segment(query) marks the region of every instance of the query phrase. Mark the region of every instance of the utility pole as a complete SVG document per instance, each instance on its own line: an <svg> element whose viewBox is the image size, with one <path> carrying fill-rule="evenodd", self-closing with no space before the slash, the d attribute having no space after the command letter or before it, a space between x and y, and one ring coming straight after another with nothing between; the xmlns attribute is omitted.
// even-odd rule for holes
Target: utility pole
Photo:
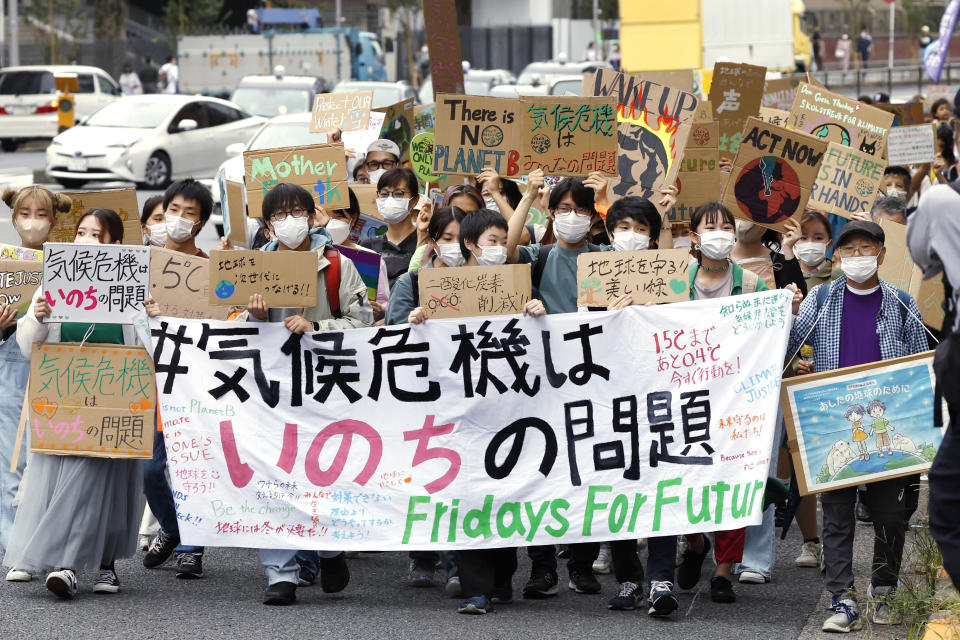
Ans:
<svg viewBox="0 0 960 640"><path fill-rule="evenodd" d="M178 0L178 6L179 28L179 35L184 37L184 19L183 0Z"/></svg>
<svg viewBox="0 0 960 640"><path fill-rule="evenodd" d="M56 64L56 35L54 21L54 13L53 0L48 0L48 17L50 33L50 64Z"/></svg>
<svg viewBox="0 0 960 640"><path fill-rule="evenodd" d="M893 68L894 64L895 24L895 1L889 1L889 42L888 65L889 68Z"/></svg>
<svg viewBox="0 0 960 640"><path fill-rule="evenodd" d="M596 59L599 60L603 59L602 48L602 40L600 30L600 23L599 16L600 12L599 7L599 0L593 0L592 5L592 24L594 32L596 55Z"/></svg>
<svg viewBox="0 0 960 640"><path fill-rule="evenodd" d="M12 66L20 65L19 48L19 32L18 9L18 0L10 0L9 9L10 34L9 43L9 58L8 62Z"/></svg>
<svg viewBox="0 0 960 640"><path fill-rule="evenodd" d="M335 27L339 28L341 26L342 16L342 0L335 0Z"/></svg>

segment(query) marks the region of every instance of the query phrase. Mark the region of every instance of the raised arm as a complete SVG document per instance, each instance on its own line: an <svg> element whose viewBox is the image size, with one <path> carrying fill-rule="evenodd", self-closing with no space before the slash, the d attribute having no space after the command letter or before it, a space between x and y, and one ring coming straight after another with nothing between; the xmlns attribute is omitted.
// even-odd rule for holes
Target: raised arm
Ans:
<svg viewBox="0 0 960 640"><path fill-rule="evenodd" d="M508 221L507 258L507 263L517 263L519 257L518 246L529 210L539 195L539 190L544 183L542 170L536 169L528 175L527 189L513 214Z"/></svg>

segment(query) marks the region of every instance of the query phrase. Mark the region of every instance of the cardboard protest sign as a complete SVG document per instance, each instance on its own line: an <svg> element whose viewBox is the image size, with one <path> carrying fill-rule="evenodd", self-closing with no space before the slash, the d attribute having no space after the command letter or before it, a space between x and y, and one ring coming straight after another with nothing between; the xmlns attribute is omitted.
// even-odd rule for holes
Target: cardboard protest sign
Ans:
<svg viewBox="0 0 960 640"><path fill-rule="evenodd" d="M345 132L366 129L372 104L373 91L359 91L357 92L331 93L317 94L314 99L311 122L309 131L313 133L329 132L338 128Z"/></svg>
<svg viewBox="0 0 960 640"><path fill-rule="evenodd" d="M29 261L42 262L43 257L43 253L42 249L38 250L17 246L4 244L0 243L0 261L16 260L17 261Z"/></svg>
<svg viewBox="0 0 960 640"><path fill-rule="evenodd" d="M916 125L925 123L924 116L924 106L922 102L909 102L905 103L884 104L882 103L872 105L879 109L894 114L894 119L891 127L896 127Z"/></svg>
<svg viewBox="0 0 960 640"><path fill-rule="evenodd" d="M746 119L757 115L763 96L765 81L766 67L726 62L715 62L709 95L713 107L714 117L719 123L720 140L718 147L721 158L732 158L737 152Z"/></svg>
<svg viewBox="0 0 960 640"><path fill-rule="evenodd" d="M422 12L426 34L432 83L435 96L442 93L465 94L464 79L456 5L446 0L422 0Z"/></svg>
<svg viewBox="0 0 960 640"><path fill-rule="evenodd" d="M380 131L379 138L390 140L398 146L401 152L400 160L402 164L408 164L410 156L410 144L414 134L413 124L414 116L414 98L410 98L386 107L374 109L384 114L384 120Z"/></svg>
<svg viewBox="0 0 960 640"><path fill-rule="evenodd" d="M937 150L935 123L917 125L893 127L888 134L887 158L890 165L896 165L907 166L913 164L932 163Z"/></svg>
<svg viewBox="0 0 960 640"><path fill-rule="evenodd" d="M423 269L418 272L420 303L429 318L460 318L523 313L524 307L531 297L531 276L530 265L518 265L458 267L435 269Z"/></svg>
<svg viewBox="0 0 960 640"><path fill-rule="evenodd" d="M923 281L921 269L912 261L906 241L906 226L893 221L880 219L879 223L884 230L885 238L884 246L885 254L883 261L878 268L878 276L883 280L910 294L917 301L924 323L938 330L942 327L944 312L942 304L944 300L944 290L942 284L942 275Z"/></svg>
<svg viewBox="0 0 960 640"><path fill-rule="evenodd" d="M349 187L354 193L358 200L360 214L364 216L368 216L381 221L383 220L376 205L377 195L376 185L370 184L353 184Z"/></svg>
<svg viewBox="0 0 960 640"><path fill-rule="evenodd" d="M411 142L411 157L412 169L419 179L425 183L430 182L436 182L445 177L433 173L434 133L430 132L423 132L417 134Z"/></svg>
<svg viewBox="0 0 960 640"><path fill-rule="evenodd" d="M934 84L926 86L924 94L927 101L932 103L941 98L947 99L948 101L952 102L954 95L954 91L947 85Z"/></svg>
<svg viewBox="0 0 960 640"><path fill-rule="evenodd" d="M578 307L607 307L622 296L630 294L634 304L673 302L690 300L689 287L689 252L685 249L654 250L640 251L613 251L581 253L577 258Z"/></svg>
<svg viewBox="0 0 960 640"><path fill-rule="evenodd" d="M547 175L560 176L585 176L596 170L612 176L617 174L617 160L618 134L615 97L551 97L521 98L521 119L522 145L521 171L527 173L539 168Z"/></svg>
<svg viewBox="0 0 960 640"><path fill-rule="evenodd" d="M13 306L17 309L16 317L20 318L24 315L42 281L43 268L42 262L21 260L0 260L0 306Z"/></svg>
<svg viewBox="0 0 960 640"><path fill-rule="evenodd" d="M99 245L47 242L44 246L43 277L43 292L51 308L51 313L44 322L131 323L134 316L143 309L148 294L150 255L150 248L142 245Z"/></svg>
<svg viewBox="0 0 960 640"><path fill-rule="evenodd" d="M711 101L700 98L694 113L694 123L705 122L714 122L713 111Z"/></svg>
<svg viewBox="0 0 960 640"><path fill-rule="evenodd" d="M799 86L795 100L791 110L791 121L790 128L808 133L826 142L836 142L870 155L882 156L888 131L892 124L894 115L877 108L815 86L804 83Z"/></svg>
<svg viewBox="0 0 960 640"><path fill-rule="evenodd" d="M347 157L347 172L349 176L353 176L353 169L360 160L364 159L370 145L380 137L386 114L378 111L370 111L366 128L353 131L346 131L341 134L341 138Z"/></svg>
<svg viewBox="0 0 960 640"><path fill-rule="evenodd" d="M758 113L757 118L764 122L778 126L784 127L788 127L790 115L789 111L774 108L764 107L760 107Z"/></svg>
<svg viewBox="0 0 960 640"><path fill-rule="evenodd" d="M944 298L943 274L941 273L933 277L922 281L914 296L919 306L924 324L935 329L940 329L943 325L945 313L943 306Z"/></svg>
<svg viewBox="0 0 960 640"><path fill-rule="evenodd" d="M317 204L333 209L349 207L349 201L344 148L342 144L313 145L243 152L248 212L251 217L262 217L262 205L264 197L271 187L280 182L288 182L300 185L311 192Z"/></svg>
<svg viewBox="0 0 960 640"><path fill-rule="evenodd" d="M209 302L209 260L158 247L150 247L150 294L159 304L163 316L183 318L226 320L229 314L229 308L220 306L211 306Z"/></svg>
<svg viewBox="0 0 960 640"><path fill-rule="evenodd" d="M926 472L929 469L942 440L942 429L933 426L935 378L932 365L933 351L814 374L783 379L781 390L782 406L788 434L788 441L802 496Z"/></svg>
<svg viewBox="0 0 960 640"><path fill-rule="evenodd" d="M870 210L882 186L884 170L887 164L878 157L865 154L831 141L828 146L820 165L816 180L811 189L807 207L825 213L831 213L847 218L852 218L853 214Z"/></svg>
<svg viewBox="0 0 960 640"><path fill-rule="evenodd" d="M152 458L157 391L154 367L151 356L144 347L117 344L77 343L34 343L31 355L31 366L28 389L30 442L32 453L113 458Z"/></svg>
<svg viewBox="0 0 960 640"><path fill-rule="evenodd" d="M436 104L417 105L414 106L414 130L415 134L426 132L435 132L435 124Z"/></svg>
<svg viewBox="0 0 960 640"><path fill-rule="evenodd" d="M433 173L475 176L490 164L501 177L517 176L521 171L519 164L521 140L520 99L479 97L438 93L436 107L436 126L433 151Z"/></svg>
<svg viewBox="0 0 960 640"><path fill-rule="evenodd" d="M678 192L675 204L667 213L670 222L682 222L690 219L694 211L701 205L718 199L722 191L726 175L718 170L714 171L690 172L680 172L677 177L676 184Z"/></svg>
<svg viewBox="0 0 960 640"><path fill-rule="evenodd" d="M615 96L616 102L618 141L618 179L612 181L612 199L629 195L644 197L656 202L655 194L659 194L663 187L674 183L699 102L698 98L692 93L646 80L640 76L619 73L606 69L598 69L592 77L585 75L583 90L585 96Z"/></svg>
<svg viewBox="0 0 960 640"><path fill-rule="evenodd" d="M123 241L128 244L135 244L141 240L142 230L139 219L139 209L135 188L117 189L94 191L64 192L72 199L73 205L69 212L57 214L55 223L48 239L49 242L73 242L79 221L83 214L92 209L103 208L115 211L124 222L124 234Z"/></svg>
<svg viewBox="0 0 960 640"><path fill-rule="evenodd" d="M805 208L822 158L827 148L827 142L803 133L764 123L756 118L749 118L730 174L723 191L722 202L738 217L781 231L785 229L783 222L790 218L799 219Z"/></svg>
<svg viewBox="0 0 960 640"><path fill-rule="evenodd" d="M765 83L761 103L761 107L773 108L779 110L789 111L792 107L794 100L797 88L803 81L803 76L765 80Z"/></svg>
<svg viewBox="0 0 960 640"><path fill-rule="evenodd" d="M251 294L261 294L267 307L292 308L311 308L317 305L317 280L319 253L312 251L222 251L216 250L211 253L209 265L209 301L211 305L247 306Z"/></svg>
<svg viewBox="0 0 960 640"><path fill-rule="evenodd" d="M381 260L380 255L375 252L360 248L354 249L337 245L336 248L344 256L350 259L354 264L368 290L368 298L372 301L376 301L380 272L380 264Z"/></svg>
<svg viewBox="0 0 960 640"><path fill-rule="evenodd" d="M247 214L243 182L226 181L225 174L221 172L220 176L221 208L224 237L228 238L236 247L248 247L247 226Z"/></svg>

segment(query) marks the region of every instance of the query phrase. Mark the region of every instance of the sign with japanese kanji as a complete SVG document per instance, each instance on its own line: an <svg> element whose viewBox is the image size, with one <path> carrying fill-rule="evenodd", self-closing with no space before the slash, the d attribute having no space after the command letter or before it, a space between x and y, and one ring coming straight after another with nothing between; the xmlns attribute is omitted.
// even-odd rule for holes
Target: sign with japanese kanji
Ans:
<svg viewBox="0 0 960 640"><path fill-rule="evenodd" d="M17 309L17 318L22 317L32 301L35 293L41 284L43 267L41 261L13 260L0 260L0 307L9 305Z"/></svg>
<svg viewBox="0 0 960 640"><path fill-rule="evenodd" d="M113 245L60 243L46 242L44 248L42 291L52 311L44 322L125 323L131 323L134 316L143 309L148 293L150 262L150 247L139 245Z"/></svg>
<svg viewBox="0 0 960 640"><path fill-rule="evenodd" d="M298 184L311 193L317 205L330 209L349 208L349 199L344 148L342 144L327 144L252 151L243 151L248 214L252 217L262 217L262 206L264 197L272 187L281 182Z"/></svg>
<svg viewBox="0 0 960 640"><path fill-rule="evenodd" d="M732 158L737 154L746 118L757 116L763 97L765 83L766 67L728 62L716 62L714 66L709 98L713 107L714 118L719 122L720 141L718 147L721 158Z"/></svg>
<svg viewBox="0 0 960 640"><path fill-rule="evenodd" d="M907 166L913 164L932 163L937 150L935 124L931 123L911 126L903 126L892 128L888 135L888 162L892 165Z"/></svg>
<svg viewBox="0 0 960 640"><path fill-rule="evenodd" d="M551 97L521 98L521 130L522 140L521 171L525 174L540 168L546 175L567 176L585 176L596 170L609 175L617 175L617 159L618 135L615 97Z"/></svg>
<svg viewBox="0 0 960 640"><path fill-rule="evenodd" d="M662 250L655 249L640 251L612 251L580 253L577 258L578 307L606 307L624 295L631 295L634 304L673 302L689 300L689 251L685 249L674 249Z"/></svg>
<svg viewBox="0 0 960 640"><path fill-rule="evenodd" d="M426 34L432 84L435 96L441 93L465 94L463 66L457 12L455 4L446 0L422 0L422 12Z"/></svg>
<svg viewBox="0 0 960 640"><path fill-rule="evenodd" d="M525 305L531 298L531 276L530 265L512 265L457 267L453 268L423 269L418 272L420 305L425 311L428 318L459 318L523 313Z"/></svg>
<svg viewBox="0 0 960 640"><path fill-rule="evenodd" d="M482 97L438 93L435 114L435 130L433 149L433 175L461 175L476 176L487 166L492 166L502 178L520 175L521 120L519 99Z"/></svg>
<svg viewBox="0 0 960 640"><path fill-rule="evenodd" d="M807 207L825 213L838 215L850 219L855 213L869 211L880 191L886 163L877 156L868 155L831 141L828 146L820 165L816 180L811 189Z"/></svg>
<svg viewBox="0 0 960 640"><path fill-rule="evenodd" d="M211 252L209 264L209 278L208 297L210 305L247 306L251 295L260 294L268 307L293 308L311 308L317 305L317 276L320 255L314 251L226 251L216 250Z"/></svg>
<svg viewBox="0 0 960 640"><path fill-rule="evenodd" d="M64 192L71 198L72 206L69 212L58 214L48 240L50 242L74 242L77 226L83 214L93 209L102 208L111 210L118 214L123 221L124 235L122 241L128 244L134 244L140 241L142 231L139 219L139 207L134 187L95 191ZM112 241L120 240L112 237Z"/></svg>
<svg viewBox="0 0 960 640"><path fill-rule="evenodd" d="M209 302L209 259L187 255L183 253L158 247L150 247L150 294L160 306L161 315L173 317L185 318L226 320L229 314L229 307L211 306Z"/></svg>
<svg viewBox="0 0 960 640"><path fill-rule="evenodd" d="M827 142L834 142L880 158L884 153L886 138L894 119L894 114L827 90L823 88L804 83L799 86L791 112L790 128L808 133Z"/></svg>
<svg viewBox="0 0 960 640"><path fill-rule="evenodd" d="M424 323L292 334L280 323L244 323L153 318L151 324L164 430L169 442L188 443L195 455L184 457L171 477L184 544L264 548L369 550L490 548L595 541L733 529L759 523L776 425L779 387L790 324L792 294L783 290L622 310L529 317L513 315L428 320Z"/></svg>
<svg viewBox="0 0 960 640"><path fill-rule="evenodd" d="M345 132L366 129L372 104L373 91L359 91L357 92L329 93L317 94L314 98L310 128L310 132L328 132L339 129Z"/></svg>
<svg viewBox="0 0 960 640"><path fill-rule="evenodd" d="M154 368L150 355L143 347L118 344L76 343L33 343L27 399L27 426L29 430L31 451L35 453L112 458L152 458L157 392Z"/></svg>

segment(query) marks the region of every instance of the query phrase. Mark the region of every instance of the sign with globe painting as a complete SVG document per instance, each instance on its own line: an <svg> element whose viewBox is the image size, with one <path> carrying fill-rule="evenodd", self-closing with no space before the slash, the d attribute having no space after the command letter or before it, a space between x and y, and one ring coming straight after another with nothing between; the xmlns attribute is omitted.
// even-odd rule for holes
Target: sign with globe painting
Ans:
<svg viewBox="0 0 960 640"><path fill-rule="evenodd" d="M723 191L722 202L736 217L784 232L786 220L793 218L799 221L810 197L810 193L827 147L826 142L800 132L786 129L752 117L747 121L733 167Z"/></svg>
<svg viewBox="0 0 960 640"><path fill-rule="evenodd" d="M810 134L827 142L833 142L853 148L863 153L880 158L886 153L886 138L894 120L894 114L814 85L804 83L799 86L791 109L790 127Z"/></svg>
<svg viewBox="0 0 960 640"><path fill-rule="evenodd" d="M793 459L802 495L839 489L928 471L943 437L942 429L934 426L934 388L933 351L901 358L787 379L782 383L781 400Z"/></svg>

